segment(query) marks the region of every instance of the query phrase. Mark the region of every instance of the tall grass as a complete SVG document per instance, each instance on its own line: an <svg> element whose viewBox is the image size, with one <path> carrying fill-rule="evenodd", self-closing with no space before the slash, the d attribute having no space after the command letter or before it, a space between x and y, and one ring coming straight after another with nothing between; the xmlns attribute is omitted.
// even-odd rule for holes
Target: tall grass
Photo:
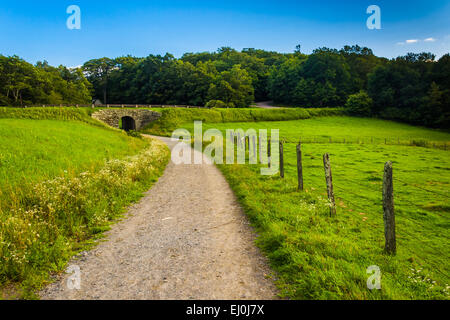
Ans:
<svg viewBox="0 0 450 320"><path fill-rule="evenodd" d="M41 287L48 279L50 273L61 271L72 255L89 246L90 242L108 228L109 224L125 210L126 206L140 198L162 173L169 159L169 151L165 145L155 140L149 141L130 137L116 130L99 127L76 121L0 119L0 140L4 147L0 151L0 258L0 291L12 285L16 288L16 297L33 298L35 290Z"/></svg>

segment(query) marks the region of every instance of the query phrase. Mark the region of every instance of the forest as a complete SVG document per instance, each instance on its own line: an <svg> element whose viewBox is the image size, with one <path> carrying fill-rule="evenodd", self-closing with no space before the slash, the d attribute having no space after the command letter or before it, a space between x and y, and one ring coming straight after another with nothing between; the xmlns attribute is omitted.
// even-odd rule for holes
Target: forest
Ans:
<svg viewBox="0 0 450 320"><path fill-rule="evenodd" d="M94 99L113 104L147 104L188 105L212 107L244 108L251 106L252 102L272 100L278 105L288 107L344 107L348 113L355 116L384 118L431 127L450 128L450 53L438 59L431 53L412 53L393 59L377 57L370 48L356 46L345 46L341 49L319 48L309 55L302 53L300 44L293 53L281 53L250 48L239 51L225 46L214 52L186 53L179 59L170 54L141 57L126 56L115 58L92 59L79 68L52 67L45 61L33 65L16 56L7 57L0 55L0 105L18 106L48 104L89 104Z"/></svg>

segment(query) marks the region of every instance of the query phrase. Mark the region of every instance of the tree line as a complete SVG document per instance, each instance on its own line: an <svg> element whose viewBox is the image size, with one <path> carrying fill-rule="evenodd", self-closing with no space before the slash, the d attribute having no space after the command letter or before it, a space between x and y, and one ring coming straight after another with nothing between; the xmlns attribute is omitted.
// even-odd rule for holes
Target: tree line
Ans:
<svg viewBox="0 0 450 320"><path fill-rule="evenodd" d="M94 59L87 62L80 68L68 69L63 66L55 68L44 62L33 66L16 57L0 57L0 104L44 103L85 103L94 98L106 103L127 104L171 104L215 107L244 108L256 101L273 100L276 104L295 107L344 107L351 115L377 117L403 121L419 125L448 128L450 123L450 57L449 53L437 61L432 53L409 54L392 60L375 56L371 49L358 46L346 46L341 49L320 48L307 55L302 53L300 44L293 53L281 53L250 48L238 51L228 47L219 48L216 52L188 53L177 59L171 54L142 57L125 56L114 59L108 58Z"/></svg>
<svg viewBox="0 0 450 320"><path fill-rule="evenodd" d="M6 57L0 54L0 105L9 105L18 106L42 104L79 104L90 103L92 98L91 95L92 86L86 78L81 68L69 69L63 66L55 67L50 66L46 61L37 63L33 65L16 56Z"/></svg>

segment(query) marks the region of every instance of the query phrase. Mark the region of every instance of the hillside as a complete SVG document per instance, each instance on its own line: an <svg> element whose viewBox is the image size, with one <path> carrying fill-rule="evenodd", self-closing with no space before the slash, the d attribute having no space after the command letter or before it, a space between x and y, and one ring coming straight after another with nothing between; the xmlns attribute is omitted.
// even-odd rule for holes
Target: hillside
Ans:
<svg viewBox="0 0 450 320"><path fill-rule="evenodd" d="M37 110L0 110L0 141L2 145L0 153L0 253L2 260L0 267L0 289L5 297L33 297L33 292L47 281L50 272L58 272L62 270L70 257L84 248L104 231L112 221L121 215L128 205L139 199L150 187L162 173L168 161L169 153L166 146L153 140L133 138L120 131L108 128L92 120L82 111L39 111L41 117L47 120L18 119L23 118L37 118ZM73 118L83 120L48 120L50 118L69 119ZM6 112L17 118L4 118Z"/></svg>

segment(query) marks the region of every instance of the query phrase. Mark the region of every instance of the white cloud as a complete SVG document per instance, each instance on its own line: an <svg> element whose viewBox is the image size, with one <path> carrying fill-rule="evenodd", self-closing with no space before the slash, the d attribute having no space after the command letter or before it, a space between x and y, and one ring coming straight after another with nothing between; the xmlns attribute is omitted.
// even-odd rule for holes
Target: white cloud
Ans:
<svg viewBox="0 0 450 320"><path fill-rule="evenodd" d="M412 39L410 40L406 40L406 43L409 44L417 43L420 41L416 39Z"/></svg>
<svg viewBox="0 0 450 320"><path fill-rule="evenodd" d="M435 42L436 40L437 39L431 37L424 40L426 42Z"/></svg>

